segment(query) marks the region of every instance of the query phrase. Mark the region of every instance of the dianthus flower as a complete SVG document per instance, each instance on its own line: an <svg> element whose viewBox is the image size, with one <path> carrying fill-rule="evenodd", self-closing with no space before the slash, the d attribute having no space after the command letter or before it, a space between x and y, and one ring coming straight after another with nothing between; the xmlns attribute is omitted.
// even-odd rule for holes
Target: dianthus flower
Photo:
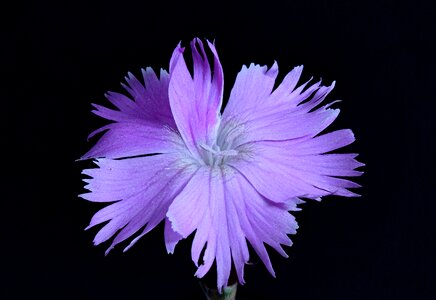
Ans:
<svg viewBox="0 0 436 300"><path fill-rule="evenodd" d="M198 267L196 276L202 278L216 261L218 291L226 285L233 265L240 283L244 283L244 266L249 260L248 241L273 277L274 271L264 244L268 244L286 258L282 245L291 246L290 234L295 234L298 227L294 217L289 211L296 211L303 198L319 200L322 196L333 195L352 197L357 195L348 189L360 186L341 177L361 175L355 169L363 164L355 160L356 154L334 154L328 153L354 142L352 130L340 130L325 134L321 134L338 116L339 110L330 108L330 104L319 106L335 86L322 86L320 82L311 85L307 82L297 87L303 67L298 66L288 73L277 88L273 89L278 72L277 62L270 67L256 65L244 66L238 75L223 113L220 112L223 98L223 72L214 43L206 42L213 56L213 69L209 63L202 40L196 39L191 42L193 62L193 74L188 70L183 55L184 49L178 44L170 60L169 73L161 69L159 79L150 67L142 71L143 83L129 73L124 87L131 96L110 92L106 96L117 110L95 105L94 113L113 122L92 133L105 132L96 144L82 159L94 159L99 168L87 169L82 172L92 178L84 179L90 192L80 195L87 200L97 202L114 202L97 212L92 219L88 228L109 221L96 235L94 243L99 244L115 236L107 252L119 243L137 234L125 251L162 221L165 221L164 238L168 252L173 253L177 242L196 232L192 243L192 259Z"/></svg>

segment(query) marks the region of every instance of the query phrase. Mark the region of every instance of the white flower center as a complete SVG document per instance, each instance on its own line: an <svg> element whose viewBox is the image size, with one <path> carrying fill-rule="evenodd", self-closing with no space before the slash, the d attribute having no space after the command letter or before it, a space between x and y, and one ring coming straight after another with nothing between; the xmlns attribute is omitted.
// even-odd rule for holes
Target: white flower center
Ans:
<svg viewBox="0 0 436 300"><path fill-rule="evenodd" d="M237 149L238 141L243 133L243 128L241 125L230 122L224 126L220 128L215 142L212 146L205 144L199 144L199 150L203 160L206 165L213 166L218 166L225 165L228 160L233 158L239 155L241 151Z"/></svg>
<svg viewBox="0 0 436 300"><path fill-rule="evenodd" d="M204 150L206 150L202 152L203 161L207 164L206 165L212 166L216 166L223 165L226 161L228 157L234 156L238 155L238 151L231 149L225 149L223 150L217 145L216 144L211 147L207 145L203 144L198 145Z"/></svg>

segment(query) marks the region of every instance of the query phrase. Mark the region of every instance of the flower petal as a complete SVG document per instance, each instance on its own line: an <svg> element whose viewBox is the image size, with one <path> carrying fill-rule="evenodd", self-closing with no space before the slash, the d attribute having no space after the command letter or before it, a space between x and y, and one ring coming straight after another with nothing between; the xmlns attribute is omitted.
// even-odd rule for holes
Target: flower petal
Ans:
<svg viewBox="0 0 436 300"><path fill-rule="evenodd" d="M183 237L172 229L171 226L171 222L167 219L169 218L165 218L165 227L164 231L165 241L166 248L168 253L174 253L174 250L177 244Z"/></svg>
<svg viewBox="0 0 436 300"><path fill-rule="evenodd" d="M130 71L125 79L128 85L122 84L133 99L132 101L128 96L114 92L108 92L105 97L120 110L116 111L99 105L94 105L97 109L94 113L104 118L119 122L127 121L128 122L139 122L144 121L152 124L169 126L175 129L175 124L171 112L169 104L168 95L169 75L166 71L161 69L160 78L158 78L153 70L149 67L141 70L143 76L144 84L139 81Z"/></svg>
<svg viewBox="0 0 436 300"><path fill-rule="evenodd" d="M81 196L89 200L102 202L120 200L102 209L94 215L88 228L107 221L111 221L101 229L95 238L94 243L99 244L109 239L120 229L122 229L118 234L107 252L117 244L130 237L147 224L142 235L149 231L164 219L169 206L174 198L189 180L192 173L187 165L185 168L180 167L175 156L167 155L160 155L149 157L143 157L120 160L102 159L98 161L100 168L85 170L85 174L93 177L86 186L91 192Z"/></svg>
<svg viewBox="0 0 436 300"><path fill-rule="evenodd" d="M175 53L171 62L169 92L170 105L178 129L188 148L193 155L198 155L198 143L211 144L214 139L219 123L220 110L222 101L223 80L222 69L215 48L212 44L208 43L209 47L214 55L214 73L212 77L210 68L202 42L196 38L191 44L194 66L194 76L192 79L182 54L183 48L176 48Z"/></svg>
<svg viewBox="0 0 436 300"><path fill-rule="evenodd" d="M203 258L203 263L198 268L196 276L201 278L207 273L215 260L217 267L217 285L219 290L226 285L230 274L232 258L240 282L243 283L244 265L249 260L249 254L246 241L248 239L271 273L274 274L270 261L263 242L269 244L281 254L287 256L279 244L291 245L291 240L287 237L287 233L295 233L297 226L294 219L287 211L287 207L273 204L260 195L242 175L227 166L213 168L203 167L199 169L185 188L176 198L168 210L167 217L171 222L173 230L179 233L185 238L197 229L192 246L192 258L197 266L203 248L206 247Z"/></svg>
<svg viewBox="0 0 436 300"><path fill-rule="evenodd" d="M101 157L110 158L123 158L133 156L161 153L165 153L174 152L179 139L177 135L167 127L162 126L158 127L145 125L137 122L135 123L120 122L110 124L102 128L102 130L108 130L99 140L93 148L80 158L82 159L97 158Z"/></svg>
<svg viewBox="0 0 436 300"><path fill-rule="evenodd" d="M169 151L172 137L175 135L168 132L176 129L169 104L168 95L169 76L167 72L161 69L160 80L151 68L147 68L146 70L142 70L144 82L144 85L130 72L126 78L128 85L123 85L130 94L133 100L126 96L119 93L109 92L105 95L111 103L116 106L119 110L110 109L100 105L94 104L96 110L92 111L99 116L112 121L117 122L105 126L91 133L90 137L100 132L108 130L91 150L80 159L85 159L101 157L112 158L116 158L155 153L164 153Z"/></svg>
<svg viewBox="0 0 436 300"><path fill-rule="evenodd" d="M331 194L351 197L358 195L346 189L360 186L348 180L331 177L335 176L359 176L361 172L353 170L362 165L354 159L355 155L351 154L322 154L349 144L355 140L351 130L341 130L314 138L284 141L263 141L251 144L250 151L254 154L238 160L232 160L228 163L242 173L262 195L275 202L284 202L293 197L305 197L314 199Z"/></svg>
<svg viewBox="0 0 436 300"><path fill-rule="evenodd" d="M297 139L309 136L310 137L316 136L331 124L337 117L339 113L339 109L329 109L321 108L313 112L294 114L288 109L278 112L265 115L256 119L247 119L239 118L240 126L244 127L243 134L236 141L235 146L243 145L244 144L255 141L274 140L284 140ZM247 111L247 115L251 114ZM231 126L236 126L232 124Z"/></svg>
<svg viewBox="0 0 436 300"><path fill-rule="evenodd" d="M198 169L192 178L180 194L176 198L170 207L167 216L171 222L173 230L179 233L185 238L189 236L196 228L202 219L207 210L207 207L210 196L210 171L206 166Z"/></svg>
<svg viewBox="0 0 436 300"><path fill-rule="evenodd" d="M270 259L263 243L267 243L282 255L286 257L286 254L279 244L290 246L293 244L286 234L295 234L298 227L294 217L287 212L287 208L284 206L277 205L269 201L257 192L246 178L239 174L235 174L230 179L226 180L226 195L228 195L227 202L233 204L238 217L238 220L244 235L248 240L271 274L275 276ZM248 256L246 256L245 260L248 260ZM241 237L238 241L242 242ZM238 265L236 269L238 272ZM236 222L237 219L233 218Z"/></svg>
<svg viewBox="0 0 436 300"><path fill-rule="evenodd" d="M157 155L155 156L134 158L130 159L115 160L109 159L98 159L94 161L99 168L85 169L81 173L93 178L83 180L88 184L84 187L91 192L80 195L84 199L95 202L112 202L124 199L140 192L144 189L144 185L165 172L165 168L169 168L172 165L176 158L169 155Z"/></svg>
<svg viewBox="0 0 436 300"><path fill-rule="evenodd" d="M212 176L212 170L207 167L202 167L197 171L181 193L177 196L169 208L167 216L171 222L173 230L179 233L185 238L189 236L197 228L197 233L192 246L193 256L193 260L196 261L206 242L207 246L203 259L204 263L197 270L196 276L201 277L205 275L212 265L217 255L217 242L226 243L228 252L229 250L228 238L220 241L216 238L218 229L216 219L216 215L222 215L224 212L216 210L212 210L212 206L217 207L215 206L222 202L222 184L216 176ZM219 273L221 286L217 285L220 290L222 285L227 283L221 283L223 274ZM218 225L228 227L227 224L222 222ZM220 194L212 194L216 189ZM219 247L220 251L226 247ZM227 269L230 263L226 262ZM221 190L218 190L220 185Z"/></svg>
<svg viewBox="0 0 436 300"><path fill-rule="evenodd" d="M224 196L224 190L222 174L220 169L216 168L212 169L207 167L202 167L198 171L180 194L176 198L170 207L167 215L172 224L173 229L185 237L189 236L197 228L197 232L192 245L193 260L197 263L200 253L207 242L205 253L203 257L204 264L200 265L195 276L202 278L208 271L216 258L217 272L217 285L219 290L226 285L230 274L231 266L231 257L229 239L229 230L226 215L226 204Z"/></svg>
<svg viewBox="0 0 436 300"><path fill-rule="evenodd" d="M160 77L158 78L152 68L149 67L141 70L144 82L143 86L130 72L128 77L126 77L126 81L131 88L131 95L140 108L141 113L143 114L144 118L156 124L162 124L175 128L174 119L172 115L168 97L169 75L165 70L161 69L160 72Z"/></svg>
<svg viewBox="0 0 436 300"><path fill-rule="evenodd" d="M275 80L278 74L278 67L276 62L269 70L266 66L263 66L252 64L249 67L243 66L241 71L238 74L233 87L223 115L223 119L233 116L244 114L247 110L253 110L257 107L260 111L265 104L264 102L270 95L274 86Z"/></svg>
<svg viewBox="0 0 436 300"><path fill-rule="evenodd" d="M278 71L276 63L268 70L265 66L251 65L248 69L244 66L238 75L227 106L224 111L221 132L230 132L234 128L238 128L239 136L234 139L233 147L254 141L269 140L285 140L317 135L334 121L340 110L329 109L329 105L310 111L319 105L333 88L335 83L328 87L321 86L317 83L302 91L307 83L294 90L302 71L302 67L297 67L289 73L278 87L272 91ZM302 102L310 98L307 102Z"/></svg>

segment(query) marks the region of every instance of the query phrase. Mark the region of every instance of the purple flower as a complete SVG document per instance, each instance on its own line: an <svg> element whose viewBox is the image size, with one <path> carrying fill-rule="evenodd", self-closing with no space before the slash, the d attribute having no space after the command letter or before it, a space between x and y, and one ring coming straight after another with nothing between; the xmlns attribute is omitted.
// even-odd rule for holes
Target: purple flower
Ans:
<svg viewBox="0 0 436 300"><path fill-rule="evenodd" d="M338 117L339 110L329 108L331 104L320 105L335 85L322 86L320 81L311 85L307 82L297 87L303 66L296 67L288 73L279 86L273 90L278 71L277 62L270 68L252 64L248 68L244 66L238 75L225 110L220 114L223 95L223 71L214 45L206 42L213 56L213 69L209 64L203 44L198 38L191 42L193 61L193 77L187 68L180 45L174 50L170 63L170 74L161 69L159 79L151 68L142 71L143 83L129 73L124 87L131 96L110 92L105 96L118 110L95 105L94 113L114 122L92 133L105 132L96 144L82 159L94 158L99 168L85 170L88 193L80 196L87 200L97 202L114 202L97 212L87 228L109 221L97 234L94 241L96 245L115 237L107 252L117 244L140 232L125 250L165 219L165 241L168 252L172 253L178 241L195 232L192 248L192 258L198 269L195 276L204 277L216 260L218 290L226 286L233 263L240 283L244 283L244 265L249 259L247 240L273 276L274 272L264 243L268 244L282 255L288 257L281 245L292 246L288 234L295 234L298 227L294 217L288 211L296 211L303 198L319 200L325 195L359 196L348 189L360 186L341 177L361 175L355 168L363 165L355 160L356 154L332 154L328 153L354 142L352 130L340 130L325 134L320 133ZM204 255L200 258L204 246Z"/></svg>

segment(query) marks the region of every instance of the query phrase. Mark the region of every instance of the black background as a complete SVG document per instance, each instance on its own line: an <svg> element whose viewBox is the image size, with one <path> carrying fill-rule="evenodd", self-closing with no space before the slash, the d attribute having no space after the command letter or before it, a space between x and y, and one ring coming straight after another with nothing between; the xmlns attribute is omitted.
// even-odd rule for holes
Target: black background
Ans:
<svg viewBox="0 0 436 300"><path fill-rule="evenodd" d="M322 77L326 84L336 79L337 84L329 99L341 99L341 115L331 129L352 128L358 140L347 150L361 153L365 174L356 180L363 185L359 199L328 197L321 203L307 202L296 215L300 228L285 260L270 250L277 277L272 278L256 257L252 256L253 265L246 266L246 285L239 288L240 299L436 299L435 197L435 85L436 49L435 8L431 1L370 1L321 1L253 2L227 5L218 1L198 3L157 1L121 2L37 1L16 4L12 10L2 11L5 17L12 17L12 21L3 21L5 32L2 49L4 65L1 72L9 78L3 90L4 103L2 148L14 150L3 158L5 167L14 161L13 167L4 169L4 175L12 180L4 189L3 202L13 206L12 210L4 208L3 248L6 252L1 285L5 299L24 297L30 299L202 299L202 293L194 276L195 268L190 258L190 239L179 244L174 255L166 255L161 225L125 254L120 245L105 258L104 251L108 245L94 247L91 242L97 230L84 231L91 217L101 206L77 198L84 190L80 172L93 164L74 161L90 148L94 141L87 142L87 133L106 123L90 113L91 103L108 104L102 95L108 90L121 91L119 83L129 70L139 76L141 67L167 68L172 51L180 40L185 46L194 37L215 39L225 75L225 93L227 97L240 66L253 62L270 65L277 59L281 72L280 78L295 65L305 64L303 79Z"/></svg>

